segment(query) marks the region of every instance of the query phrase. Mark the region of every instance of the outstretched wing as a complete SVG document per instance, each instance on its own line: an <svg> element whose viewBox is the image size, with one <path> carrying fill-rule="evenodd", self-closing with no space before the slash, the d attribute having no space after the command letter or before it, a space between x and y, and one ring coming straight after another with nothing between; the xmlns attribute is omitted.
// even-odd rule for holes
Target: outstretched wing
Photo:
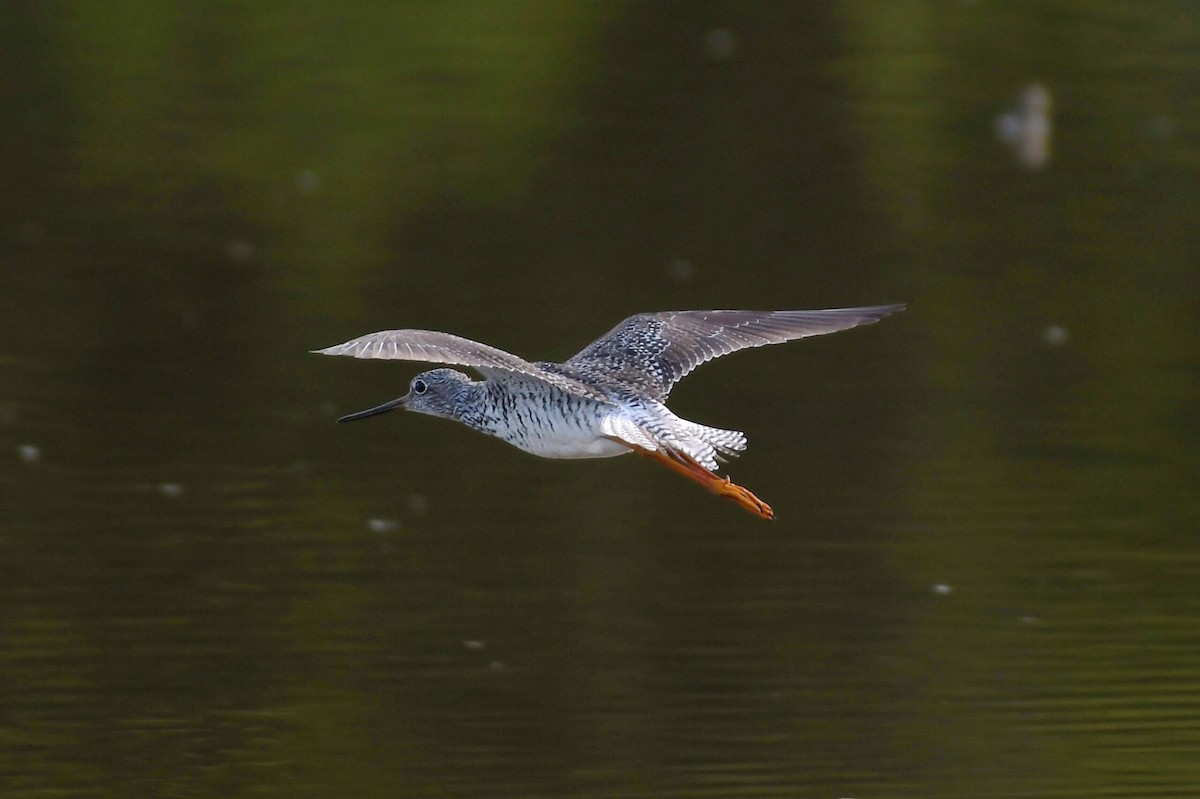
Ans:
<svg viewBox="0 0 1200 799"><path fill-rule="evenodd" d="M443 332L411 329L375 332L332 347L312 351L320 354L346 356L359 358L418 361L472 367L489 379L502 381L516 377L539 381L567 391L603 400L604 396L590 387L565 375L553 373L510 353L488 345Z"/></svg>
<svg viewBox="0 0 1200 799"><path fill-rule="evenodd" d="M831 333L874 322L902 309L902 305L803 311L738 311L734 310L686 311L641 314L630 317L566 362L584 373L627 384L657 399L664 399L679 380L707 361L742 349L780 343L800 338Z"/></svg>

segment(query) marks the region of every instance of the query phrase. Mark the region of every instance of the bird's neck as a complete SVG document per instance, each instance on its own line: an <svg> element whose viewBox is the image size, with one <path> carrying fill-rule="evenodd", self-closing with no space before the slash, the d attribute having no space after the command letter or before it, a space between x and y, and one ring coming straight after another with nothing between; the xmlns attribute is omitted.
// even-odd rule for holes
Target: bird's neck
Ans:
<svg viewBox="0 0 1200 799"><path fill-rule="evenodd" d="M488 434L495 434L496 430L497 414L495 410L497 406L497 398L493 396L495 384L488 381L472 381L462 387L457 404L459 411L455 420L475 430Z"/></svg>

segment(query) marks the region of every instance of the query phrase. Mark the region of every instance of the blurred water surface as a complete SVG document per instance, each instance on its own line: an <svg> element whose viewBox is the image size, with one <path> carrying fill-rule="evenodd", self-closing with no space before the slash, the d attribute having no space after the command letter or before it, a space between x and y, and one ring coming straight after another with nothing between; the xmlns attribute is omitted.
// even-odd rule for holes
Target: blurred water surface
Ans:
<svg viewBox="0 0 1200 799"><path fill-rule="evenodd" d="M1197 209L1200 205L1200 14L1192 3L556 3L8 4L0 13L0 187L0 793L6 796L829 797L1195 796L1200 779L1200 448ZM870 328L734 356L702 368L674 393L673 408L696 421L745 430L752 446L728 471L776 508L771 526L640 460L545 462L436 419L397 415L339 428L335 416L398 396L418 366L322 359L306 351L389 326L451 330L533 358L563 359L632 312L678 308L805 308L896 302L910 310Z"/></svg>

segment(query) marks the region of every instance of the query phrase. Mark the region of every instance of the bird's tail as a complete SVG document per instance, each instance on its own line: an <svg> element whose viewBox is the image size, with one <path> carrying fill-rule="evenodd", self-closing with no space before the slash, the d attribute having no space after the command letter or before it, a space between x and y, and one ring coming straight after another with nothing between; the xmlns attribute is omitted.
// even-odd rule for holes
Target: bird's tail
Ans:
<svg viewBox="0 0 1200 799"><path fill-rule="evenodd" d="M685 420L688 431L694 439L702 441L720 455L735 457L747 448L747 440L745 434L739 431L710 427Z"/></svg>
<svg viewBox="0 0 1200 799"><path fill-rule="evenodd" d="M675 451L684 454L713 473L717 471L724 456L733 457L747 448L746 436L739 431L729 430L705 426L677 416L660 403L648 403L640 408L639 418L618 417L612 423L622 425L624 429L612 431L616 437L649 450Z"/></svg>

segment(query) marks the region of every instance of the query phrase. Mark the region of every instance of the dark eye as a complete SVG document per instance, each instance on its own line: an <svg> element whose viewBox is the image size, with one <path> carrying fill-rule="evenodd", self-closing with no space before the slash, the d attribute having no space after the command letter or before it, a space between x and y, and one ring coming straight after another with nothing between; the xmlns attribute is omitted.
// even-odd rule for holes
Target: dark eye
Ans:
<svg viewBox="0 0 1200 799"><path fill-rule="evenodd" d="M428 387L424 380L418 380L413 381L412 387L413 393L420 395L426 393Z"/></svg>

